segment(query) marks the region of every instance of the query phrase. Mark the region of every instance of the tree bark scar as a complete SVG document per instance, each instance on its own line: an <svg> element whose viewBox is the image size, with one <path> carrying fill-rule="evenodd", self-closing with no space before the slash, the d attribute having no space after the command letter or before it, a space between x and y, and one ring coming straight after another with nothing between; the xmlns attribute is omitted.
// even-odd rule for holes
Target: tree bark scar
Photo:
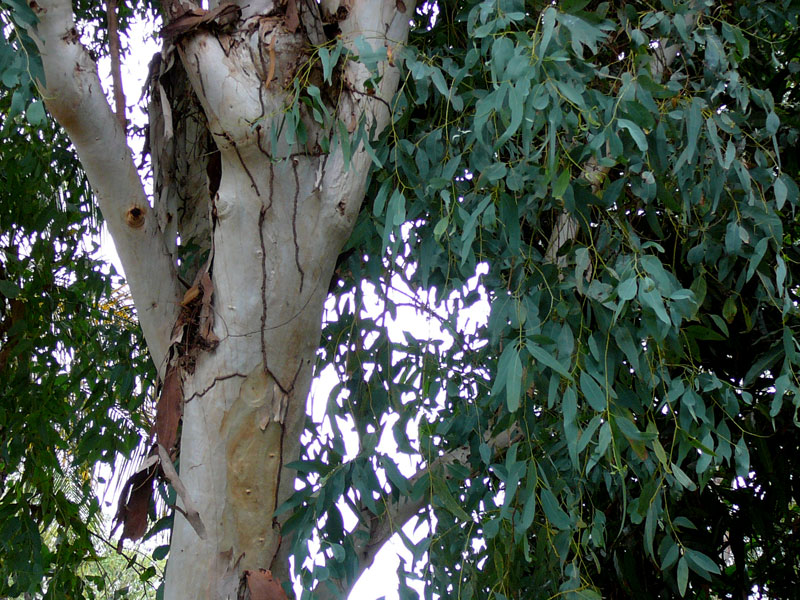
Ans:
<svg viewBox="0 0 800 600"><path fill-rule="evenodd" d="M127 211L125 219L128 226L134 229L139 229L144 225L146 212L144 208L140 206L135 205Z"/></svg>
<svg viewBox="0 0 800 600"><path fill-rule="evenodd" d="M297 214L299 194L299 179L297 169L298 158L291 158L295 182L295 191L293 205L292 227L295 250L295 258L296 266L300 276L299 292L302 294L304 282L304 271L300 263L299 254L299 248L296 223L297 223Z"/></svg>

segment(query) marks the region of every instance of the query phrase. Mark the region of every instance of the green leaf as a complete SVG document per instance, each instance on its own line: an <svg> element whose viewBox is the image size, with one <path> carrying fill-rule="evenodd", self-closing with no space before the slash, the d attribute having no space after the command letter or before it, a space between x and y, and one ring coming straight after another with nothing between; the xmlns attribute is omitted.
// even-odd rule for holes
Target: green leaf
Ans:
<svg viewBox="0 0 800 600"><path fill-rule="evenodd" d="M569 372L555 357L540 346L531 341L527 341L526 347L531 356L538 362L548 367L572 383L573 377Z"/></svg>
<svg viewBox="0 0 800 600"><path fill-rule="evenodd" d="M540 61L545 55L554 31L557 12L551 5L544 12L542 16L542 23L543 23L541 40L537 49L537 54Z"/></svg>
<svg viewBox="0 0 800 600"><path fill-rule="evenodd" d="M773 184L774 195L775 193L776 206L778 210L782 209L788 196L788 189L786 185L783 181L781 177L777 177Z"/></svg>
<svg viewBox="0 0 800 600"><path fill-rule="evenodd" d="M479 447L479 452L481 459L485 465L490 465L492 458L492 451L488 444L482 442Z"/></svg>
<svg viewBox="0 0 800 600"><path fill-rule="evenodd" d="M646 152L648 148L647 140L645 134L639 126L630 120L620 118L616 121L620 127L626 129L630 134L640 151Z"/></svg>
<svg viewBox="0 0 800 600"><path fill-rule="evenodd" d="M310 97L314 100L314 110L316 114L317 110L321 115L315 117L318 122L322 124L328 122L330 115L322 99L320 89L314 84L307 86L306 91ZM380 167L379 163L377 166Z"/></svg>
<svg viewBox="0 0 800 600"><path fill-rule="evenodd" d="M450 94L450 91L440 69L433 67L431 74L431 78L437 90L446 98L448 98Z"/></svg>
<svg viewBox="0 0 800 600"><path fill-rule="evenodd" d="M779 414L783 404L783 397L787 389L791 388L791 384L787 374L783 374L775 380L775 389L773 399L771 403L769 414L772 419Z"/></svg>
<svg viewBox="0 0 800 600"><path fill-rule="evenodd" d="M680 485L688 490L693 491L696 489L696 485L686 474L679 466L674 463L670 463L672 472L675 478Z"/></svg>
<svg viewBox="0 0 800 600"><path fill-rule="evenodd" d="M333 62L331 58L331 55L328 49L324 47L319 49L318 57L319 56L323 71L323 79L327 82L331 83L331 78L333 67Z"/></svg>
<svg viewBox="0 0 800 600"><path fill-rule="evenodd" d="M529 91L530 82L527 78L510 87L508 100L511 111L511 117L510 122L506 130L494 145L497 150L504 145L517 131L522 121L524 106L524 101Z"/></svg>
<svg viewBox="0 0 800 600"><path fill-rule="evenodd" d="M41 101L34 100L29 105L26 111L26 117L29 123L34 127L38 127L45 123L46 117L44 106Z"/></svg>
<svg viewBox="0 0 800 600"><path fill-rule="evenodd" d="M606 395L598 384L589 374L584 371L580 376L580 387L583 394L590 406L597 412L605 412L607 405Z"/></svg>
<svg viewBox="0 0 800 600"><path fill-rule="evenodd" d="M642 351L641 345L637 346L632 337L630 331L626 328L621 326L614 329L614 337L618 346L623 352L631 368L635 371L639 371L639 356Z"/></svg>
<svg viewBox="0 0 800 600"><path fill-rule="evenodd" d="M676 163L675 170L677 172L684 162L692 163L695 155L701 127L703 122L700 104L701 100L695 98L691 102L688 111L686 140L688 144Z"/></svg>
<svg viewBox="0 0 800 600"><path fill-rule="evenodd" d="M575 422L577 414L577 396L573 387L569 386L565 391L562 400L562 406L563 418L566 426Z"/></svg>
<svg viewBox="0 0 800 600"><path fill-rule="evenodd" d="M728 323L732 323L738 311L737 307L736 300L733 296L729 296L725 301L723 305L722 312L723 317Z"/></svg>
<svg viewBox="0 0 800 600"><path fill-rule="evenodd" d="M642 304L652 309L657 317L663 322L668 325L672 325L666 310L662 297L658 290L652 285L652 280L645 278L645 279L650 281L651 286L639 285L639 299ZM648 291L647 287L651 287Z"/></svg>
<svg viewBox="0 0 800 600"><path fill-rule="evenodd" d="M687 588L688 580L688 565L687 560L685 555L680 558L678 563L677 570L677 580L679 591L681 597L685 596Z"/></svg>
<svg viewBox="0 0 800 600"><path fill-rule="evenodd" d="M580 89L570 82L563 80L555 80L555 85L559 92L571 103L580 108L585 108L585 103L583 97L583 89Z"/></svg>
<svg viewBox="0 0 800 600"><path fill-rule="evenodd" d="M640 442L645 441L649 441L655 437L654 433L640 431L636 424L629 418L618 414L614 422L619 428L623 435L631 441L635 441Z"/></svg>
<svg viewBox="0 0 800 600"><path fill-rule="evenodd" d="M695 530L697 529L695 525L687 518L683 516L677 516L673 521L673 526L680 528L680 527Z"/></svg>
<svg viewBox="0 0 800 600"><path fill-rule="evenodd" d="M734 453L736 470L737 476L746 479L748 479L750 471L750 461L749 450L745 441L744 436L742 436L736 444Z"/></svg>
<svg viewBox="0 0 800 600"><path fill-rule="evenodd" d="M161 545L157 547L153 550L152 555L153 560L160 561L168 556L170 547L167 543L166 545Z"/></svg>
<svg viewBox="0 0 800 600"><path fill-rule="evenodd" d="M546 517L551 524L558 529L565 530L570 529L571 523L569 517L566 513L560 506L557 500L553 494L549 489L543 488L540 493L541 504Z"/></svg>
<svg viewBox="0 0 800 600"><path fill-rule="evenodd" d="M749 262L746 276L746 280L749 281L752 277L764 256L768 247L769 239L764 237L757 243L752 256Z"/></svg>
<svg viewBox="0 0 800 600"><path fill-rule="evenodd" d="M586 428L582 433L577 448L577 452L582 453L591 441L595 433L602 423L602 416L598 414L593 417Z"/></svg>
<svg viewBox="0 0 800 600"><path fill-rule="evenodd" d="M4 295L7 299L13 299L18 297L21 291L18 285L11 281L5 280L0 280L0 294Z"/></svg>
<svg viewBox="0 0 800 600"><path fill-rule="evenodd" d="M604 31L598 26L594 25L583 19L572 14L559 13L557 18L559 22L569 30L571 39L571 43L573 50L577 56L583 58L583 47L588 48L592 54L597 54L597 43L605 39L606 35Z"/></svg>
<svg viewBox="0 0 800 600"><path fill-rule="evenodd" d="M498 362L498 368L495 383L492 389L493 396L499 393L504 389L506 390L506 402L509 411L513 413L519 408L521 391L522 377L522 365L516 343L509 343L506 347Z"/></svg>
<svg viewBox="0 0 800 600"><path fill-rule="evenodd" d="M536 491L538 484L538 480L536 464L532 459L528 464L526 478L526 484L522 499L523 507L523 511L520 526L523 531L527 531L533 523L535 517L537 504Z"/></svg>
<svg viewBox="0 0 800 600"><path fill-rule="evenodd" d="M775 268L776 276L776 281L777 293L778 297L782 296L784 292L784 285L787 272L786 266L785 262L781 256L776 256L776 264Z"/></svg>
<svg viewBox="0 0 800 600"><path fill-rule="evenodd" d="M693 570L702 576L706 576L707 573L719 574L720 572L719 566L710 558L703 553L695 550L687 549L685 556Z"/></svg>
<svg viewBox="0 0 800 600"><path fill-rule="evenodd" d="M653 442L653 449L661 465L668 468L668 458L665 450L659 440L656 438Z"/></svg>
<svg viewBox="0 0 800 600"><path fill-rule="evenodd" d="M765 126L766 131L765 132L767 136L771 136L776 133L780 125L780 120L776 114L772 110L767 116Z"/></svg>
<svg viewBox="0 0 800 600"><path fill-rule="evenodd" d="M434 494L434 501L463 522L470 522L471 518L456 500L453 496L448 487L446 480L440 476L432 476L431 480L433 484Z"/></svg>
<svg viewBox="0 0 800 600"><path fill-rule="evenodd" d="M671 537L667 537L669 545L669 549L664 553L663 558L661 562L661 567L662 571L668 570L677 561L679 554L679 547Z"/></svg>
<svg viewBox="0 0 800 600"><path fill-rule="evenodd" d="M565 169L567 170L562 171L557 179L553 185L553 197L557 199L563 199L565 193L569 185L571 177L569 169Z"/></svg>
<svg viewBox="0 0 800 600"><path fill-rule="evenodd" d="M656 502L652 501L649 505L646 515L644 533L645 550L649 556L655 559L653 548L653 542L658 519L655 513L656 509Z"/></svg>
<svg viewBox="0 0 800 600"><path fill-rule="evenodd" d="M443 234L446 230L449 223L449 219L447 215L443 216L436 224L433 231L435 239L439 240Z"/></svg>
<svg viewBox="0 0 800 600"><path fill-rule="evenodd" d="M638 286L637 285L637 277L630 277L618 285L617 290L618 295L621 300L628 301L632 299L636 296Z"/></svg>
<svg viewBox="0 0 800 600"><path fill-rule="evenodd" d="M392 458L383 455L379 457L379 463L384 469L389 480L398 490L403 496L408 496L410 492L408 481L401 473Z"/></svg>
<svg viewBox="0 0 800 600"><path fill-rule="evenodd" d="M387 213L387 223L396 226L402 225L406 219L405 197L399 189L394 189L388 204Z"/></svg>
<svg viewBox="0 0 800 600"><path fill-rule="evenodd" d="M601 426L598 441L597 453L601 456L604 455L610 443L611 439L611 428L610 423L607 421Z"/></svg>

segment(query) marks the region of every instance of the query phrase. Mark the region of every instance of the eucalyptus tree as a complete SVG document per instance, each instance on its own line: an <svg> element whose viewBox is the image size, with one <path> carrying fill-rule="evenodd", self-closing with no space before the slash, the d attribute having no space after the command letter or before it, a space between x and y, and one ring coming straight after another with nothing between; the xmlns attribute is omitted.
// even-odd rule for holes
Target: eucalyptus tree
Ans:
<svg viewBox="0 0 800 600"><path fill-rule="evenodd" d="M306 598L345 594L392 533L401 537L414 559L400 567L400 597L416 597L407 581L422 578L426 597L744 597L753 590L779 596L797 581L797 478L790 465L798 452L797 240L797 2L629 2L462 0L413 5L404 1L299 2L161 3L163 49L150 65L147 148L152 190L128 147L120 90L115 116L76 24L103 17L95 9L59 0L5 2L34 66L29 69L50 113L70 136L120 254L160 389L150 456L126 486L119 512L123 539L142 536L157 479L178 491L164 597L276 598L291 592L290 563ZM315 364L332 365L338 376L323 424L307 421L306 400ZM396 336L389 324L405 304L424 315L444 332L440 337ZM485 298L492 307L485 323L468 316ZM380 315L364 308L378 297ZM323 304L334 296L323 328Z"/></svg>

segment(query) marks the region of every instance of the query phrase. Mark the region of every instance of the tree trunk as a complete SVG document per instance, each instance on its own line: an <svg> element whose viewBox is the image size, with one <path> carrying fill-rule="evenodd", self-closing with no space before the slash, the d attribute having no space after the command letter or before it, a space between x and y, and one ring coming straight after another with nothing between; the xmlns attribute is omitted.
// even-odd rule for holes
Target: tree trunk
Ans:
<svg viewBox="0 0 800 600"><path fill-rule="evenodd" d="M41 21L35 35L45 64L47 106L74 140L118 249L153 359L163 378L174 368L182 380L183 410L179 460L183 512L196 510L203 528L176 514L166 581L166 598L236 598L245 595L247 570L270 569L281 581L288 581L288 543L281 544L280 523L272 512L294 492L294 473L284 465L299 458L313 365L320 335L322 309L339 250L351 232L363 198L369 158L362 148L354 152L347 169L340 145L324 154L331 124L321 125L300 110L309 139L302 145L288 138L284 113L292 107L292 82L300 71L324 90L320 67L307 68L314 60L312 43L326 42L321 19L331 22L338 13L342 39L349 49L361 34L376 48L402 43L407 34L409 14L397 13L400 3L372 0L342 4L249 2L230 24L207 22L189 30L177 16L190 4L165 3L174 24L151 85L151 148L156 186L152 205L146 197L121 129L102 93L94 64L78 41L69 0L42 0L31 4ZM359 119L380 131L389 119L388 103L397 88L397 72L384 61L377 91L368 93L364 82L371 76L363 65L347 60L341 65L339 90L327 90L329 111L350 127ZM178 270L189 278L208 272L214 290L203 287L203 302L212 309L199 317L214 325L199 344L186 310L192 291L181 285ZM196 15L209 14L192 5Z"/></svg>

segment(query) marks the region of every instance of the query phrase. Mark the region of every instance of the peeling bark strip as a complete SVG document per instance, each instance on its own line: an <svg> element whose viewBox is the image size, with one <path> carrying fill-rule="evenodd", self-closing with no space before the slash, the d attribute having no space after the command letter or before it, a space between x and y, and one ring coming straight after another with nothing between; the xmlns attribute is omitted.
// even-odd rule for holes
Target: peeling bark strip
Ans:
<svg viewBox="0 0 800 600"><path fill-rule="evenodd" d="M171 452L176 447L178 439L178 430L183 408L183 387L180 369L176 364L172 364L168 369L156 409L155 438L157 443Z"/></svg>
<svg viewBox="0 0 800 600"><path fill-rule="evenodd" d="M205 540L207 537L206 529L195 505L189 496L189 494L175 469L171 459L164 447L158 443L158 454L161 466L164 476L173 487L184 505L184 509L180 509L176 504L175 508L180 510L193 527L201 540Z"/></svg>
<svg viewBox="0 0 800 600"><path fill-rule="evenodd" d="M237 22L241 14L241 8L231 3L224 3L211 10L204 10L199 8L187 9L181 14L175 18L161 30L160 34L164 39L173 40L183 35L187 35L201 27L209 27L213 26L224 27Z"/></svg>
<svg viewBox="0 0 800 600"><path fill-rule="evenodd" d="M141 539L147 529L147 517L151 499L154 489L155 476L157 468L156 464L152 463L129 478L123 486L120 496L111 534L113 536L119 526L123 525L122 533L116 550L121 551L123 542L126 538L135 541Z"/></svg>
<svg viewBox="0 0 800 600"><path fill-rule="evenodd" d="M173 342L169 352L170 356L156 409L156 419L154 429L155 442L152 446L145 464L149 464L153 456L160 457L161 474L175 489L184 505L183 509L176 507L187 519L202 540L206 538L206 529L199 513L172 464L172 457L179 455L178 438L184 403L183 379L187 372L193 371L197 353L202 350L214 348L219 341L213 331L213 313L212 308L213 286L209 272L213 254L196 277L196 281L186 292L180 304L181 311L173 328ZM147 469L149 486L143 486L141 471L130 477L124 486L116 518L117 524L124 523L123 532L120 542L126 538L134 541L140 539L146 531L148 507L154 491L153 482L159 471ZM133 489L136 493L127 494L125 489Z"/></svg>

